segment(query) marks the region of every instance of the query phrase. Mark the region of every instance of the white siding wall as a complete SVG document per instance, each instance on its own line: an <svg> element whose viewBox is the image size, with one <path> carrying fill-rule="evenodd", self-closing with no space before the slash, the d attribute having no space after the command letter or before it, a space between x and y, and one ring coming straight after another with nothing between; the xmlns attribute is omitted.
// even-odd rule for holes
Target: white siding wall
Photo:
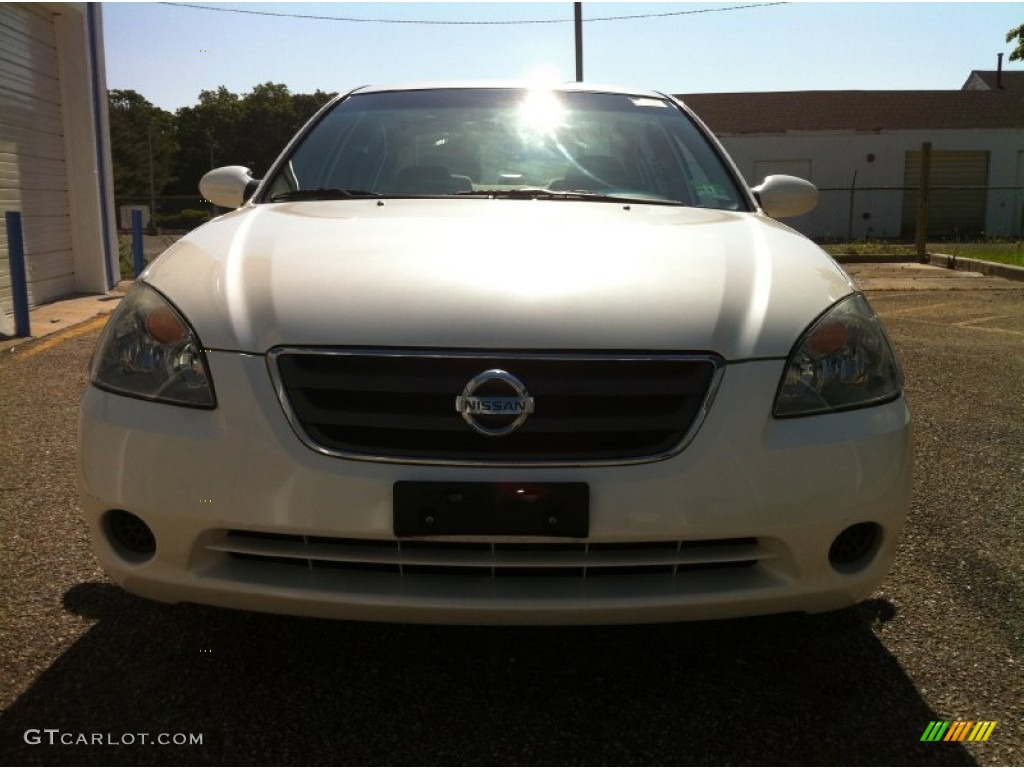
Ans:
<svg viewBox="0 0 1024 768"><path fill-rule="evenodd" d="M74 292L101 293L111 288L117 277L117 245L114 221L100 4L56 2L32 4L0 3L0 214L11 209L22 214L30 306L34 306ZM0 215L0 333L13 333L6 228Z"/></svg>
<svg viewBox="0 0 1024 768"><path fill-rule="evenodd" d="M906 151L920 150L923 141L932 141L933 151L986 151L990 153L988 185L1012 187L1017 184L1018 154L1024 146L1024 131L1017 130L955 131L908 131L869 133L843 132L793 132L775 135L719 135L720 139L749 183L754 186L762 180L755 177L755 163L776 161L808 161L812 169L812 182L823 188L837 187L850 188L855 170L857 187L903 187ZM854 197L852 235L854 239L900 236L903 192L859 191ZM850 219L850 195L846 192L823 192L817 209L797 223L797 228L812 237L847 238ZM1014 236L1020 227L1019 194L1011 190L989 191L985 225L986 235Z"/></svg>
<svg viewBox="0 0 1024 768"><path fill-rule="evenodd" d="M75 285L65 152L54 24L51 13L45 7L3 3L0 7L0 213L13 210L22 213L30 305L34 305L74 291ZM0 306L4 311L0 321L0 332L11 332L11 306L6 226L0 221Z"/></svg>

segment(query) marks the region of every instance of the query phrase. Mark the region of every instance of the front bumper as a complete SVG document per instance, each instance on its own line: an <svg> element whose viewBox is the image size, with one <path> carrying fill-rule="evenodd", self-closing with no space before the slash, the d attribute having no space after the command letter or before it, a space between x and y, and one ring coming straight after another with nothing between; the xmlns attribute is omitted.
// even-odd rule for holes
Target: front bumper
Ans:
<svg viewBox="0 0 1024 768"><path fill-rule="evenodd" d="M305 447L288 424L261 356L211 351L208 358L220 400L217 410L201 411L136 400L89 388L81 404L79 486L97 557L108 573L128 590L150 598L310 616L390 621L513 624L646 622L729 617L791 611L822 611L848 606L869 595L889 570L910 499L912 457L909 412L903 399L869 409L780 421L769 415L784 362L775 360L730 364L700 432L681 454L660 462L610 467L504 468L407 465L356 461L323 456ZM551 551L515 554L544 566L569 561L582 568L538 570L530 577L503 577L501 541L471 554L475 569L403 567L425 562L423 553L403 552L393 539L392 486L398 480L523 483L586 482L590 489L590 534L570 555L554 540ZM678 543L678 551L710 541L743 549L730 558L713 554L714 568L675 565L666 572L627 570L593 579L586 567L606 544ZM157 542L155 555L141 563L111 541L105 521L110 510L127 510L148 523ZM871 555L853 567L838 569L829 564L829 548L840 531L863 521L877 524L881 536ZM387 568L316 567L358 543L392 547ZM238 534L267 538L254 558L230 544Z"/></svg>

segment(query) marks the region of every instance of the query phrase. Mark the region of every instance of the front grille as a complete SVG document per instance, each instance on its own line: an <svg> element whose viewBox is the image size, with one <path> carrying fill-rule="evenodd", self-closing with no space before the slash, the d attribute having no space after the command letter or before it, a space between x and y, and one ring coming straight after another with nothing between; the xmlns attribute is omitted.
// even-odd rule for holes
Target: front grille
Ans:
<svg viewBox="0 0 1024 768"><path fill-rule="evenodd" d="M280 349L270 353L270 366L281 401L297 434L312 447L328 453L370 459L448 463L545 463L612 462L660 458L680 449L698 426L722 362L714 356L671 356L503 355ZM472 379L491 368L506 371L523 383L535 402L534 411L515 432L500 436L478 434L456 409L456 399ZM477 416L478 421L500 427L510 422L506 417ZM510 394L506 391L476 394Z"/></svg>
<svg viewBox="0 0 1024 768"><path fill-rule="evenodd" d="M751 537L710 540L596 543L510 543L380 540L333 538L232 530L226 531L205 545L207 550L227 554L231 558L269 566L290 566L315 571L322 570L393 574L408 578L425 575L494 579L545 577L566 580L585 580L609 577L650 576L680 577L693 572L723 569L745 569L774 556Z"/></svg>

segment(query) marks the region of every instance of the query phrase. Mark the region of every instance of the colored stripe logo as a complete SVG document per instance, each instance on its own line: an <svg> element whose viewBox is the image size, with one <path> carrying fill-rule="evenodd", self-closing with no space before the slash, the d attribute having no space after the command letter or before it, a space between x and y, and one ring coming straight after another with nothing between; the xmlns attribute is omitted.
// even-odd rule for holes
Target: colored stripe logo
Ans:
<svg viewBox="0 0 1024 768"><path fill-rule="evenodd" d="M987 741L997 724L997 721L931 721L926 728L920 740L933 742L942 741L960 742L965 741Z"/></svg>

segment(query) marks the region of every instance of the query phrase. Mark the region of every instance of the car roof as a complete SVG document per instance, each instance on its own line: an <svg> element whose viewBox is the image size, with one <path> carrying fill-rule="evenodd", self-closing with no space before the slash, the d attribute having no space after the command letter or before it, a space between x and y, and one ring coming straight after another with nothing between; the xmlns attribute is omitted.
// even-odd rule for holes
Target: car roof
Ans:
<svg viewBox="0 0 1024 768"><path fill-rule="evenodd" d="M547 90L567 92L587 92L606 93L662 99L671 98L662 93L650 90L630 88L620 86L574 82L554 83L519 80L503 81L487 80L485 81L448 81L404 83L374 86L363 86L352 90L350 94L361 93L386 92L420 90L463 89L531 89L542 88Z"/></svg>

